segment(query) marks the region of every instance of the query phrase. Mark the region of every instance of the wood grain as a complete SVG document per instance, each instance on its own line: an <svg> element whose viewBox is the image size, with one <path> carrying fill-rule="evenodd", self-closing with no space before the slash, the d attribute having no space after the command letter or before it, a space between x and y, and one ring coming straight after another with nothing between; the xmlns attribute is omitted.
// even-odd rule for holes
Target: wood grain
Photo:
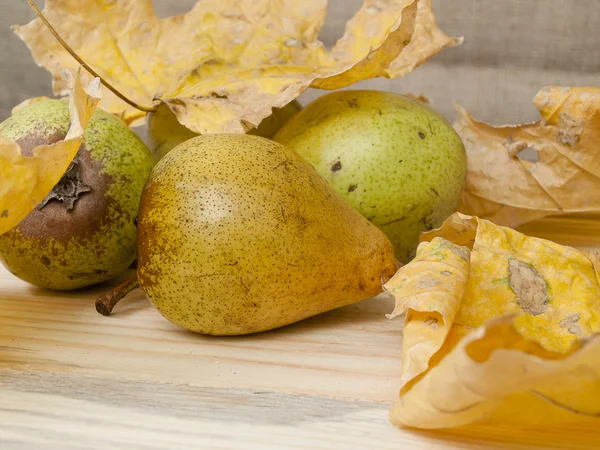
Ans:
<svg viewBox="0 0 600 450"><path fill-rule="evenodd" d="M109 284L74 293L54 293L29 286L0 269L0 449L10 448L305 448L510 449L556 448L583 449L600 448L600 434L595 423L581 423L555 428L508 429L480 426L433 433L395 429L387 420L388 409L396 399L400 372L401 320L388 321L384 315L392 310L392 299L382 296L274 331L246 337L222 338L199 336L180 329L163 319L138 291L118 305L113 316L104 318L95 312L93 301ZM547 218L525 228L530 233L591 249L600 248L600 217L586 216ZM549 434L554 444L547 445Z"/></svg>

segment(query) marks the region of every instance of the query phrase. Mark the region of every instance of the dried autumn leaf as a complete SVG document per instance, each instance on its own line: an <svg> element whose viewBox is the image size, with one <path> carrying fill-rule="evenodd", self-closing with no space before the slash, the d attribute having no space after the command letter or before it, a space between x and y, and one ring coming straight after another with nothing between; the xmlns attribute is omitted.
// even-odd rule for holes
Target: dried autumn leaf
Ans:
<svg viewBox="0 0 600 450"><path fill-rule="evenodd" d="M397 311L408 310L405 321L402 375L400 398L391 411L390 419L395 425L423 428L450 428L478 421L526 424L573 420L600 416L600 310L600 261L597 256L541 239L528 237L511 229L498 226L486 220L456 213L439 229L423 234L416 259L402 268L384 287L395 295Z"/></svg>
<svg viewBox="0 0 600 450"><path fill-rule="evenodd" d="M468 167L467 180L459 210L465 213L488 219L500 225L515 227L526 222L549 215L566 213L600 211L600 183L600 88L570 88L548 87L541 90L533 100L542 117L542 121L524 125L495 127L475 120L463 109L459 108L460 117L454 126L465 144L468 157ZM523 158L521 152L527 149L532 154L532 158Z"/></svg>
<svg viewBox="0 0 600 450"><path fill-rule="evenodd" d="M438 28L435 16L431 4L431 0L427 0L419 2L414 33L410 42L398 58L392 62L387 71L391 78L397 78L408 74L420 65L443 49L462 44L463 38L450 37L445 34Z"/></svg>
<svg viewBox="0 0 600 450"><path fill-rule="evenodd" d="M65 40L90 66L128 98L142 105L150 105L156 100L164 102L176 115L180 123L197 133L244 132L271 114L273 107L283 107L308 88L337 89L361 80L381 76L394 78L405 74L442 49L461 42L444 35L437 27L429 0L367 0L347 26L345 34L329 53L317 38L325 17L327 0L206 0L198 2L188 14L161 20L154 15L150 0L118 0L110 2L75 2L68 0L48 0L44 13ZM76 62L51 35L40 20L36 19L25 26L15 27L16 34L29 46L36 63L52 72L55 92L59 95L65 86L58 76L60 67L74 67ZM127 122L135 124L146 114L128 105L111 93L100 103L103 109L122 116Z"/></svg>
<svg viewBox="0 0 600 450"><path fill-rule="evenodd" d="M78 70L74 77L69 71L64 71L65 81L70 92L69 108L71 119L71 125L65 139L50 145L40 145L34 148L31 156L25 156L17 143L0 136L0 190L0 234L5 233L16 225L40 203L62 177L80 147L85 129L101 97L101 92L98 79L84 86Z"/></svg>

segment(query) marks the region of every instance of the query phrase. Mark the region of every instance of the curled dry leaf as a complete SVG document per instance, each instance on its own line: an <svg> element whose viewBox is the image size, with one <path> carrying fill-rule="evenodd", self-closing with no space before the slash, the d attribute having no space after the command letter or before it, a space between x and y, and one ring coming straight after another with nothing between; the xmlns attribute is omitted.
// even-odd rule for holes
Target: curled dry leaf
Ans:
<svg viewBox="0 0 600 450"><path fill-rule="evenodd" d="M393 61L388 69L388 72L391 78L397 78L408 74L420 65L443 49L462 44L464 39L461 37L450 37L443 33L437 26L437 22L431 4L431 0L427 0L419 2L414 33L410 42L398 58Z"/></svg>
<svg viewBox="0 0 600 450"><path fill-rule="evenodd" d="M83 84L79 69L74 77L68 70L64 72L65 82L70 93L69 107L71 123L67 136L62 140L50 145L40 145L34 148L31 155L24 155L18 143L11 141L0 136L0 190L0 234L5 233L16 225L42 201L64 174L80 147L85 129L101 97L100 80L96 79L89 84Z"/></svg>
<svg viewBox="0 0 600 450"><path fill-rule="evenodd" d="M392 316L406 311L400 399L392 409L390 417L394 425L424 428L449 428L483 420L491 422L510 422L522 425L600 417L600 261L597 256L541 239L528 237L511 229L498 226L486 220L456 213L438 229L423 234L416 259L400 269L384 287L396 297L396 308Z"/></svg>
<svg viewBox="0 0 600 450"><path fill-rule="evenodd" d="M570 88L548 87L541 90L533 101L543 119L539 122L515 126L503 126L495 127L475 120L463 109L459 107L459 118L454 126L464 141L468 157L468 169L467 180L459 210L464 213L488 219L498 224L513 227L544 216L566 213L600 211L600 122L600 88Z"/></svg>
<svg viewBox="0 0 600 450"><path fill-rule="evenodd" d="M318 39L327 8L327 0L206 0L198 2L188 14L165 19L156 18L149 0L119 0L111 2L75 2L68 0L48 0L44 13L64 39L90 66L128 98L142 105L152 105L156 100L167 104L182 124L197 133L246 132L272 113L272 108L285 106L308 88L337 89L361 80L380 76L397 77L405 74L442 49L460 42L443 34L437 27L430 0L367 0L347 25L345 34L329 52ZM61 94L65 86L58 76L60 67L74 67L77 63L52 36L40 20L36 19L25 26L14 27L16 32L29 47L36 62L53 74L55 94ZM128 105L111 93L107 93L100 106L104 109L121 116L127 123L136 124L146 114Z"/></svg>

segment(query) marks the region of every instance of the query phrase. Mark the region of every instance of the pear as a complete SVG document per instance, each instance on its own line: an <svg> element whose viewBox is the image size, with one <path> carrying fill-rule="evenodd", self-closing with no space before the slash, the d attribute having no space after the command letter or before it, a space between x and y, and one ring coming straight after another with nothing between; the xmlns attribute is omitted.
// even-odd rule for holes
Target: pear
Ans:
<svg viewBox="0 0 600 450"><path fill-rule="evenodd" d="M143 192L138 217L138 278L140 287L164 317L183 328L199 333L217 335L237 335L258 332L283 326L326 311L375 296L382 291L382 280L391 277L397 268L392 245L382 232L370 223L341 198L311 166L294 152L266 138L248 135L218 134L196 137L178 146L159 161L149 177Z"/></svg>
<svg viewBox="0 0 600 450"><path fill-rule="evenodd" d="M414 256L421 232L440 226L444 220L456 210L466 176L466 153L460 137L443 117L424 103L396 93L366 90L347 90L333 92L317 99L308 105L281 128L272 139L289 147L310 162L349 203L385 233L394 245L397 258L403 262L411 260Z"/></svg>
<svg viewBox="0 0 600 450"><path fill-rule="evenodd" d="M84 136L84 141L70 167L44 201L13 229L0 236L0 262L17 277L40 287L62 290L76 289L110 279L125 271L136 258L137 232L134 222L144 184L154 163L151 152L132 131L119 119L98 109L92 117ZM30 154L35 146L54 143L65 137L71 123L67 102L60 100L44 100L25 107L0 124L0 135L18 143L25 155Z"/></svg>
<svg viewBox="0 0 600 450"><path fill-rule="evenodd" d="M149 114L146 131L146 140L157 161L160 159L177 145L199 135L179 123L175 115L166 104L161 103L156 111ZM295 100L280 108L274 108L273 113L262 121L257 128L251 129L248 134L260 136L267 138L272 138L279 128L286 122L296 113L301 110L301 106L299 102Z"/></svg>

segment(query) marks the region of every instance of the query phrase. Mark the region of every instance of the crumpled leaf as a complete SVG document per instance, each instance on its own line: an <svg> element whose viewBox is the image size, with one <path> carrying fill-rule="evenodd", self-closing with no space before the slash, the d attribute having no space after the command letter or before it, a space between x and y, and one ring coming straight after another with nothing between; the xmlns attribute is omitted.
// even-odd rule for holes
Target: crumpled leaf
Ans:
<svg viewBox="0 0 600 450"><path fill-rule="evenodd" d="M422 428L449 428L484 420L488 423L505 422L522 425L600 417L600 260L598 256L541 239L529 237L509 228L500 227L487 220L455 213L438 229L423 234L415 260L401 268L384 287L396 297L396 307L393 316L406 310L400 398L390 413L390 419L395 425Z"/></svg>
<svg viewBox="0 0 600 450"><path fill-rule="evenodd" d="M90 66L128 98L144 106L151 106L154 100L166 103L181 123L196 133L243 132L257 125L277 107L283 107L308 88L337 89L361 80L381 76L394 78L405 74L441 49L461 42L444 35L437 27L429 0L367 0L347 26L345 34L329 53L317 38L325 17L327 0L202 0L187 14L165 19L156 18L149 0L123 0L95 2L75 2L68 0L47 0L44 14L65 40ZM60 67L74 67L76 62L51 35L40 20L36 19L28 24L14 28L19 37L28 45L36 62L52 72L55 93L60 95L65 87L58 75ZM133 126L146 114L128 105L111 93L107 93L100 106L104 109L118 115Z"/></svg>
<svg viewBox="0 0 600 450"><path fill-rule="evenodd" d="M543 119L539 122L515 126L505 126L495 127L475 120L463 109L459 107L459 118L454 126L465 144L468 157L467 179L459 211L490 220L497 224L514 227L529 221L549 215L600 210L600 169L600 88L577 88L546 87L536 95L534 102ZM531 156L527 159L521 152L527 149Z"/></svg>
<svg viewBox="0 0 600 450"><path fill-rule="evenodd" d="M96 79L89 84L83 84L80 71L74 76L68 71L64 72L65 81L70 92L69 108L71 119L71 125L65 138L51 145L40 145L34 148L31 156L25 156L17 143L0 136L0 190L0 234L3 234L15 226L37 206L53 188L65 172L76 154L83 140L84 131L101 97L100 80Z"/></svg>
<svg viewBox="0 0 600 450"><path fill-rule="evenodd" d="M398 58L392 62L388 70L391 78L397 78L408 74L428 59L446 48L463 44L464 37L450 37L443 33L437 26L437 22L432 7L431 0L427 0L419 2L414 33L410 42Z"/></svg>

